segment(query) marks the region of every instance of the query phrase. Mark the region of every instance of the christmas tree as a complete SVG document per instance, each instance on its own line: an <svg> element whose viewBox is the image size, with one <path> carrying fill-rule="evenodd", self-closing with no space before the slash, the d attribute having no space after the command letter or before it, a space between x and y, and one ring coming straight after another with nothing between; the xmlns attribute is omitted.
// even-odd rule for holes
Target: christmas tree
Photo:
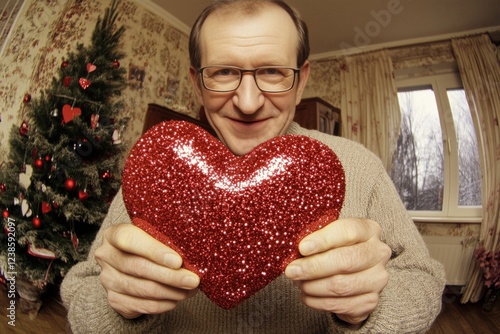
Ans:
<svg viewBox="0 0 500 334"><path fill-rule="evenodd" d="M123 26L116 28L118 2L114 0L103 16L99 17L93 32L90 47L79 43L76 50L65 57L49 88L42 92L39 98L32 98L30 94L26 94L23 101L22 120L12 127L9 140L10 148L8 161L4 162L0 170L0 209L3 215L3 225L5 233L0 233L0 263L4 278L10 280L14 276L27 281L40 288L44 288L48 283L57 283L74 264L86 257L90 246L108 210L109 204L120 186L123 151L127 148L121 143L120 136L129 119L118 117L123 108L123 103L118 97L126 86L125 73L119 62L125 55L118 50L120 40L125 30Z"/></svg>

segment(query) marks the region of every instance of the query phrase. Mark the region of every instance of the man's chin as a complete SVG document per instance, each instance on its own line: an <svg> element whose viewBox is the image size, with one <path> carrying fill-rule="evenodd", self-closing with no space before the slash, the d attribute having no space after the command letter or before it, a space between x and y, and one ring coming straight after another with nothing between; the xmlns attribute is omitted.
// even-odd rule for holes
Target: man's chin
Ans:
<svg viewBox="0 0 500 334"><path fill-rule="evenodd" d="M248 153L263 142L265 141L262 141L249 139L247 140L231 140L225 144L229 149L232 153L238 156L242 156Z"/></svg>

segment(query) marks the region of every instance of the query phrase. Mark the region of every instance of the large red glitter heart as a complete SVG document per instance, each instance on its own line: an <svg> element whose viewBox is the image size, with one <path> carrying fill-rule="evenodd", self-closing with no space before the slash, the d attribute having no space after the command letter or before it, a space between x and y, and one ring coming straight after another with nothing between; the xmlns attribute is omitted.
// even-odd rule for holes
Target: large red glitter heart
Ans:
<svg viewBox="0 0 500 334"><path fill-rule="evenodd" d="M343 204L345 185L343 168L335 153L322 143L304 136L287 135L274 138L260 145L245 156L235 156L220 142L205 131L191 123L171 121L159 124L148 131L133 147L125 165L122 181L124 202L134 224L177 251L184 258L184 266L199 275L201 280L200 289L214 302L222 308L232 308L251 296L282 274L286 266L299 256L298 243L303 237L337 219Z"/></svg>

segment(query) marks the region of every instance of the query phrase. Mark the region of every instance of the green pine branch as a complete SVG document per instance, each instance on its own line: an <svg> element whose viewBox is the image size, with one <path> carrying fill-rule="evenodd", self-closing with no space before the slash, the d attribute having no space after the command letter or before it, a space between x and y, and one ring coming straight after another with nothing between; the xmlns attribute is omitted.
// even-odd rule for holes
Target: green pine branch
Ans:
<svg viewBox="0 0 500 334"><path fill-rule="evenodd" d="M27 123L29 130L21 129L21 124L14 124L10 133L9 161L0 169L0 208L8 218L3 220L6 227L8 219L15 221L17 246L16 253L17 272L39 286L58 281L76 263L84 259L108 210L109 204L121 185L121 161L125 146L114 142L113 134L117 131L122 133L129 119L120 115L123 110L123 102L118 99L126 85L126 70L118 64L125 54L119 50L120 40L125 30L123 26L117 27L119 1L114 1L105 11L104 17L97 20L89 47L79 43L75 52L69 53L62 63L57 75L53 77L49 88L24 106L26 118L21 121ZM32 245L52 252L57 256L53 261L28 254L28 248ZM0 266L4 273L7 260L7 251L3 246L0 250ZM6 235L0 233L0 244L6 245ZM87 80L88 86L82 85L81 80ZM69 180L76 184L71 189Z"/></svg>

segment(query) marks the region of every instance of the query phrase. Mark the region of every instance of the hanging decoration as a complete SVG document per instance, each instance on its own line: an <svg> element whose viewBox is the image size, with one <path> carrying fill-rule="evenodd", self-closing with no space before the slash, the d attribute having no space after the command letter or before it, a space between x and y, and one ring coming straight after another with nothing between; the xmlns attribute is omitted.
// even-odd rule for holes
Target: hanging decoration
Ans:
<svg viewBox="0 0 500 334"><path fill-rule="evenodd" d="M80 116L82 114L82 110L80 108L74 107L74 105L65 104L63 107L62 111L63 115L63 123L66 124L70 122L76 117Z"/></svg>

